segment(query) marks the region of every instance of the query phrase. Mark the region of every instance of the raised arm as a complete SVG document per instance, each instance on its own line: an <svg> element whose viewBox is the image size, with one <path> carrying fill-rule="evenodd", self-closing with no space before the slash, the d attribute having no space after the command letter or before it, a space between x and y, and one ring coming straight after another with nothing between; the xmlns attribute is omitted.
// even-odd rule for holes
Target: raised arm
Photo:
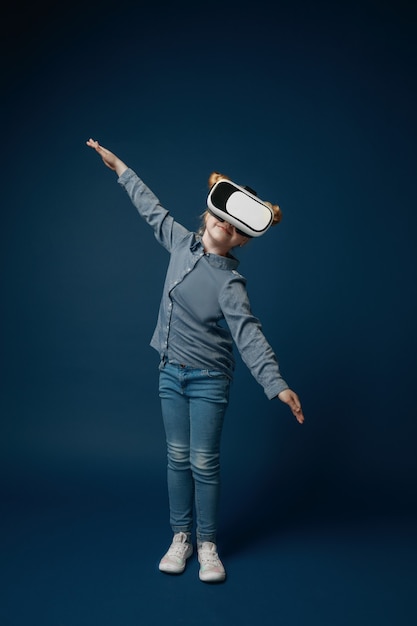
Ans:
<svg viewBox="0 0 417 626"><path fill-rule="evenodd" d="M177 241L183 239L190 232L176 221L164 207L160 204L159 200L134 171L113 153L109 150L101 146L99 142L90 138L85 144L94 149L102 158L104 164L118 175L118 182L126 191L141 217L151 226L158 242L170 252Z"/></svg>
<svg viewBox="0 0 417 626"><path fill-rule="evenodd" d="M119 177L129 168L126 164L113 153L109 150L101 146L98 141L94 140L91 138L85 143L90 147L94 149L102 158L105 165L115 172Z"/></svg>

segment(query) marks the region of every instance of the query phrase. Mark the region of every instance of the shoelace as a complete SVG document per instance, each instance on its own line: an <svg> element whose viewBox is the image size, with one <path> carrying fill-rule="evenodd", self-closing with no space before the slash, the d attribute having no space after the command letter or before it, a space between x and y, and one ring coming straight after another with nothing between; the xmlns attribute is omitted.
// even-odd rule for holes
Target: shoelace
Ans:
<svg viewBox="0 0 417 626"><path fill-rule="evenodd" d="M172 543L168 551L168 556L173 556L182 557L185 553L187 551L188 545L186 542L179 541L175 541L177 542Z"/></svg>
<svg viewBox="0 0 417 626"><path fill-rule="evenodd" d="M200 548L199 553L200 561L202 565L207 565L220 566L221 564L220 560L217 553L214 548Z"/></svg>

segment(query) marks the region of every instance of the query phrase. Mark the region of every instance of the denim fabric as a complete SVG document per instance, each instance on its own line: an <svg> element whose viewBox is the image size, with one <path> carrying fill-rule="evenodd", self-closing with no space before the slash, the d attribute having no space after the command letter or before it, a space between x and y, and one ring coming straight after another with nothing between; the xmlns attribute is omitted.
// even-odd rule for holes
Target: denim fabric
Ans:
<svg viewBox="0 0 417 626"><path fill-rule="evenodd" d="M176 222L167 210L161 206L159 200L132 170L128 169L118 179L142 217L153 228L156 239L171 254L161 301L157 324L150 345L159 352L162 365L167 362L182 363L197 369L219 370L232 379L235 363L233 353L233 340L243 360L270 400L288 387L280 372L278 362L274 352L263 334L260 322L252 313L246 289L246 280L237 270L239 262L234 256L225 257L212 254L205 254L200 237Z"/></svg>
<svg viewBox="0 0 417 626"><path fill-rule="evenodd" d="M217 523L220 481L220 441L225 412L228 404L230 379L221 371L195 369L185 366L166 364L160 371L159 393L160 397L167 444L168 464L167 470L170 513L170 522L173 532L191 532L193 527L193 511L195 505L197 541L216 541Z"/></svg>

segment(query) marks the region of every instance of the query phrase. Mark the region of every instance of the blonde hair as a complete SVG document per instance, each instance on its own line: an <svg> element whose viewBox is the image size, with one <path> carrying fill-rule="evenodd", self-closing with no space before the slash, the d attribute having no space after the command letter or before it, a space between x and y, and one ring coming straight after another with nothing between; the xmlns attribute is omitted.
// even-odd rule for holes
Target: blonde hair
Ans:
<svg viewBox="0 0 417 626"><path fill-rule="evenodd" d="M279 206L271 203L267 201L261 201L266 205L272 210L274 215L272 225L273 226L277 224L281 221L282 217L282 212ZM220 180L232 180L228 176L214 170L210 175L208 179L208 184L209 190L216 183Z"/></svg>

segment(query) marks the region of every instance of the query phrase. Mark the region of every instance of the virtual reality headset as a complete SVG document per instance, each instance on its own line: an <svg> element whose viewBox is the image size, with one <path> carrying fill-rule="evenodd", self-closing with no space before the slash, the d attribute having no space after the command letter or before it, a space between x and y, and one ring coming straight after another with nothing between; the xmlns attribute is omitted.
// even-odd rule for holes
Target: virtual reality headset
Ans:
<svg viewBox="0 0 417 626"><path fill-rule="evenodd" d="M209 212L221 221L226 221L234 226L238 232L249 237L258 237L264 234L272 224L274 215L272 209L258 199L255 192L249 188L240 186L229 180L221 180L214 184L209 193L207 200L207 205Z"/></svg>

